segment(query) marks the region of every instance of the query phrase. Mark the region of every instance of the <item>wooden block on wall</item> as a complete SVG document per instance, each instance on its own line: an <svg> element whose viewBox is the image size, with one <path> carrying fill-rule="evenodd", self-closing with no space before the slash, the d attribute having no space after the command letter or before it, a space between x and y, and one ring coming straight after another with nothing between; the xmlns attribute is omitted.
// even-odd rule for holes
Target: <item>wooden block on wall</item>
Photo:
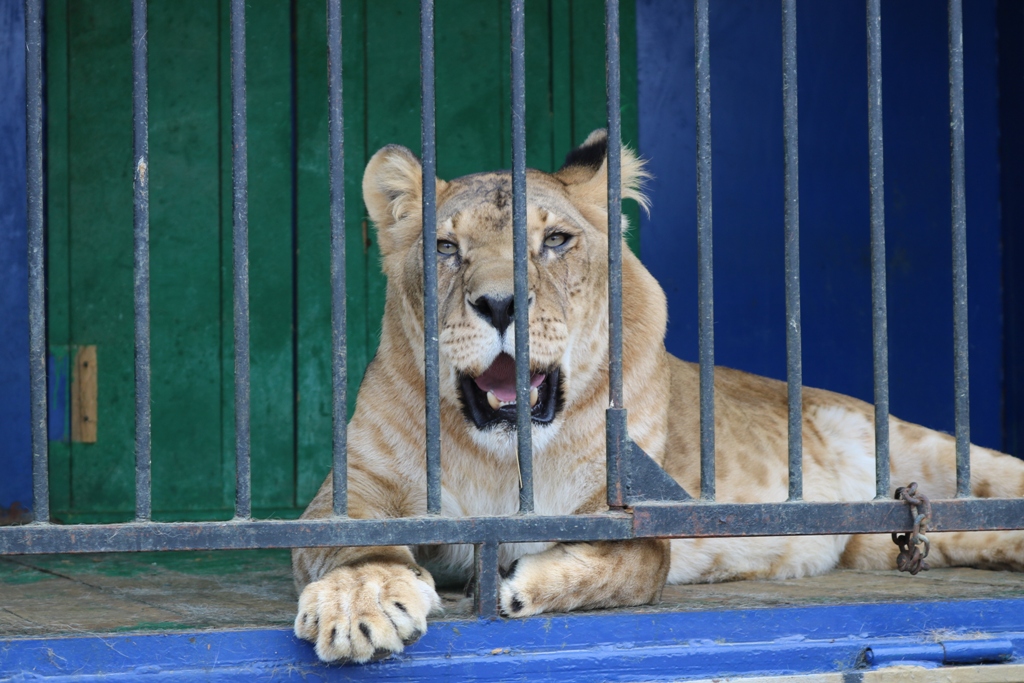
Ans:
<svg viewBox="0 0 1024 683"><path fill-rule="evenodd" d="M98 386L96 345L78 347L75 354L71 392L72 415L71 421L72 442L93 443L97 442L97 392Z"/></svg>

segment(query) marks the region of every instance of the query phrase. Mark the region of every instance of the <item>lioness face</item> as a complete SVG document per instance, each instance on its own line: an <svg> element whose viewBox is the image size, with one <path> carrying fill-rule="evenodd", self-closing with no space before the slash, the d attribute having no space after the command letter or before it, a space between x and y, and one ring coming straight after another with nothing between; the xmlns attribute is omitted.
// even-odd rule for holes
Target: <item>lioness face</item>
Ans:
<svg viewBox="0 0 1024 683"><path fill-rule="evenodd" d="M466 416L478 430L511 430L516 418L511 178L506 172L465 177L448 183L438 200L438 253L440 345L450 382ZM595 311L604 301L607 245L606 235L586 221L551 175L533 172L528 175L527 210L531 393L531 416L536 425L550 425L565 408L567 388L571 388L580 338L584 338L591 355L601 356L601 349L593 347L591 336L599 336L602 319Z"/></svg>
<svg viewBox="0 0 1024 683"><path fill-rule="evenodd" d="M527 207L531 413L539 448L581 395L594 392L593 381L605 370L607 354L607 242L605 140L600 131L569 156L565 167L556 174L527 171ZM515 305L513 299L513 247L511 175L508 171L470 175L448 182L437 180L437 229L436 266L438 270L439 335L442 399L459 407L478 443L510 445L516 419L515 352ZM389 283L388 296L402 299L404 331L412 348L423 357L422 304L421 166L407 149L393 146L382 149L370 160L363 182L364 198L377 229ZM639 165L631 155L626 156L623 170Z"/></svg>

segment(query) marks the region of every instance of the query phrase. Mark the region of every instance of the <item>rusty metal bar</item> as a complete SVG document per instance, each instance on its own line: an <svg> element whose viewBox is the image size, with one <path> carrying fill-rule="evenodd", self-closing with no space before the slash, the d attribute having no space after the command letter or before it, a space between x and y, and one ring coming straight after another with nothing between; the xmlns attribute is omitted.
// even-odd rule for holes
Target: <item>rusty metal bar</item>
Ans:
<svg viewBox="0 0 1024 683"><path fill-rule="evenodd" d="M889 408L888 354L884 196L884 161L882 97L881 29L881 13L880 0L867 0L869 169L870 195L873 360L875 406L874 410L875 436L876 499L890 499Z"/></svg>
<svg viewBox="0 0 1024 683"><path fill-rule="evenodd" d="M74 525L29 525L0 527L0 554L28 554L391 545L464 543L470 544L610 540L657 537L662 538L801 535L907 532L914 528L910 510L901 500L873 501L849 502L794 502L709 505L703 502L672 504L636 504L633 515L618 512L586 515L548 516L539 515L463 518L428 516L382 520L336 519ZM1007 530L1024 528L1024 499L987 499L965 498L932 502L931 531Z"/></svg>
<svg viewBox="0 0 1024 683"><path fill-rule="evenodd" d="M47 404L45 289L44 206L43 201L44 180L43 169L43 0L26 0L25 9L27 175L28 307L29 317L30 406L33 482L33 517L38 524L49 524Z"/></svg>
<svg viewBox="0 0 1024 683"><path fill-rule="evenodd" d="M250 427L249 280L248 263L248 216L245 25L245 0L231 0L230 9L232 136L233 224L233 280L234 294L233 307L234 337L236 461L236 495L235 516L239 519L251 518Z"/></svg>
<svg viewBox="0 0 1024 683"><path fill-rule="evenodd" d="M712 234L711 112L710 91L710 64L708 0L695 0L695 48L697 183L699 338L699 384L701 484L700 499L713 501L715 497L714 365L713 257Z"/></svg>
<svg viewBox="0 0 1024 683"><path fill-rule="evenodd" d="M631 463L625 452L628 447L627 416L624 405L622 360L623 342L622 311L622 247L621 182L621 94L619 16L619 0L605 0L607 139L608 280L609 358L609 406L606 412L606 465L608 506L615 508L627 505L624 495L631 473L625 470Z"/></svg>
<svg viewBox="0 0 1024 683"><path fill-rule="evenodd" d="M783 98L785 214L785 276L788 408L788 500L801 500L803 491L802 463L802 339L800 297L799 182L796 0L783 0L782 20L783 24Z"/></svg>
<svg viewBox="0 0 1024 683"><path fill-rule="evenodd" d="M424 354L427 490L427 511L432 514L441 514L442 474L441 470L438 324L436 210L436 150L434 40L434 0L421 0L420 8L421 18L420 48L421 68L421 134L423 177L422 220L424 279Z"/></svg>
<svg viewBox="0 0 1024 683"><path fill-rule="evenodd" d="M528 274L529 248L527 230L525 98L525 29L524 0L511 0L511 84L513 228L515 362L516 376L516 417L517 451L521 480L519 512L525 514L534 512L532 438L532 419L530 402L531 374L529 359L529 295Z"/></svg>
<svg viewBox="0 0 1024 683"><path fill-rule="evenodd" d="M965 178L963 29L962 24L962 0L948 0L951 167L951 211L953 254L953 270L955 422L957 497L971 496L970 476L969 352L968 333Z"/></svg>
<svg viewBox="0 0 1024 683"><path fill-rule="evenodd" d="M150 345L149 190L148 120L148 67L147 0L132 0L133 87L134 239L135 420L135 454L136 458L135 515L137 522L151 519L151 368Z"/></svg>
<svg viewBox="0 0 1024 683"><path fill-rule="evenodd" d="M331 231L330 246L332 353L332 452L333 456L332 477L332 511L335 516L347 515L347 343L346 312L345 211L344 166L344 136L342 58L342 23L341 0L327 0L327 14L329 141L330 214Z"/></svg>
<svg viewBox="0 0 1024 683"><path fill-rule="evenodd" d="M497 618L498 583L499 573L499 544L494 542L487 542L474 545L474 608L477 615L482 618Z"/></svg>

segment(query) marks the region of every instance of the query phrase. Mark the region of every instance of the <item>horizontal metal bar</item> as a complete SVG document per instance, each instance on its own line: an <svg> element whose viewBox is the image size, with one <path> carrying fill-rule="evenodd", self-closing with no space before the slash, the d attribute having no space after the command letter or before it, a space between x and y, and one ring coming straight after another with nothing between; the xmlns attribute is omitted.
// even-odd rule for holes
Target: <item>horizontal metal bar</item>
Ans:
<svg viewBox="0 0 1024 683"><path fill-rule="evenodd" d="M908 531L912 529L910 509L899 500L874 500L865 502L801 502L750 504L719 504L695 503L672 505L657 504L641 505L634 508L634 532L636 537L724 537L747 536L822 535ZM933 502L929 532L946 531L997 530L1024 529L1024 499L953 499Z"/></svg>
<svg viewBox="0 0 1024 683"><path fill-rule="evenodd" d="M688 538L906 532L912 529L911 511L903 502L874 500L854 502L804 502L728 504L690 503L637 505L632 514L616 512L586 515L452 518L432 516L379 520L332 519L162 523L137 523L93 525L31 525L0 527L0 554L30 554L350 546L509 543L560 541L624 540L632 538ZM931 532L1024 529L1024 498L1020 499L957 499L932 501Z"/></svg>
<svg viewBox="0 0 1024 683"><path fill-rule="evenodd" d="M572 541L629 539L632 535L632 519L628 514L609 514L568 516L527 516L459 518L429 516L383 520L358 520L343 518L312 520L278 520L166 523L138 523L91 525L12 526L0 527L0 554L29 554L273 548L395 545L423 545L453 543L479 544L493 542Z"/></svg>

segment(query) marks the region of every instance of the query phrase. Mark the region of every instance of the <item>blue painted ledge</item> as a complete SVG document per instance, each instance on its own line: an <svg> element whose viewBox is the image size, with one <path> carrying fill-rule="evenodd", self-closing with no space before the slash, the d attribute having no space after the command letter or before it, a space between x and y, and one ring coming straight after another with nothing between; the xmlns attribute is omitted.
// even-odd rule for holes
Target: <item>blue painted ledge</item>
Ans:
<svg viewBox="0 0 1024 683"><path fill-rule="evenodd" d="M0 640L0 681L192 681L198 678L215 681L283 680L305 681L527 680L535 682L674 680L712 676L824 672L850 670L864 665L865 649L906 653L910 660L936 649L937 643L954 647L988 637L1004 659L1024 656L1024 599L859 605L671 613L597 613L535 618L515 621L441 621L431 623L428 634L399 657L362 666L328 666L317 662L311 647L284 629L264 629L155 634L36 638Z"/></svg>

